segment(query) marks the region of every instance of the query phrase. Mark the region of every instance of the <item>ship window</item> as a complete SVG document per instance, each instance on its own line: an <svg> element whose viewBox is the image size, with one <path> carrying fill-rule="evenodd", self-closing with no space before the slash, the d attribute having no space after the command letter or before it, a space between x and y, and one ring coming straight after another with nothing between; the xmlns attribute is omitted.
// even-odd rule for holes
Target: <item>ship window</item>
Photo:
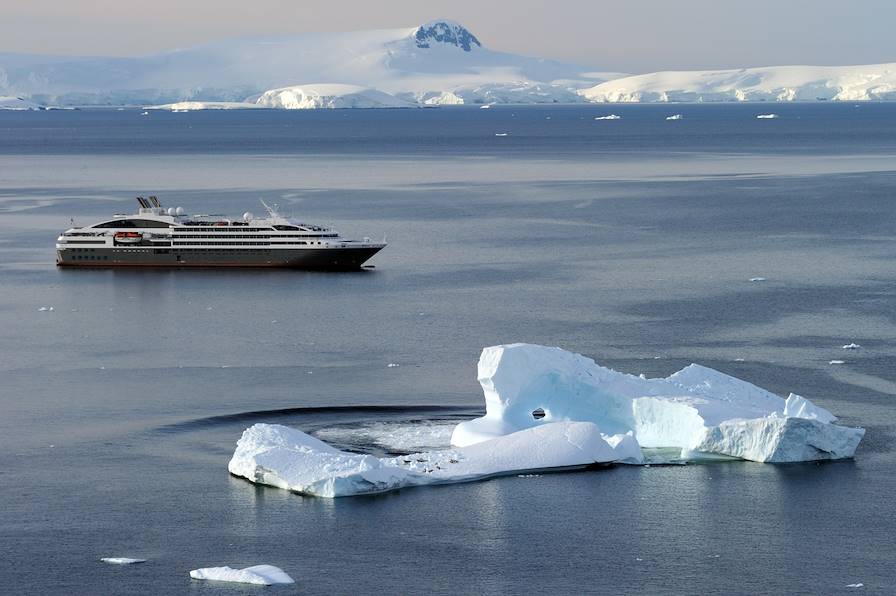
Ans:
<svg viewBox="0 0 896 596"><path fill-rule="evenodd" d="M143 219L119 219L94 225L93 228L166 228L170 227L168 223L159 221Z"/></svg>
<svg viewBox="0 0 896 596"><path fill-rule="evenodd" d="M299 231L300 229L299 227L290 225L274 225L273 228L277 230L284 231Z"/></svg>

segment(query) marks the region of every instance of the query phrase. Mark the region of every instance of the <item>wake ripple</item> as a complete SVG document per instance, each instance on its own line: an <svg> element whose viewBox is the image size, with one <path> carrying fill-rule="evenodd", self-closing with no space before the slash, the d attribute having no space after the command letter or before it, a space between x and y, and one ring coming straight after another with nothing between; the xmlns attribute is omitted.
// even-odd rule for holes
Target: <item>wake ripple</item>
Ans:
<svg viewBox="0 0 896 596"><path fill-rule="evenodd" d="M375 416L402 415L411 414L418 416L422 413L431 413L435 415L442 415L465 412L474 415L482 415L481 406L408 405L354 405L350 406L318 406L249 411L197 418L159 426L155 430L162 433L169 434L181 433L216 427L302 415L309 416L328 414L350 416L360 414Z"/></svg>

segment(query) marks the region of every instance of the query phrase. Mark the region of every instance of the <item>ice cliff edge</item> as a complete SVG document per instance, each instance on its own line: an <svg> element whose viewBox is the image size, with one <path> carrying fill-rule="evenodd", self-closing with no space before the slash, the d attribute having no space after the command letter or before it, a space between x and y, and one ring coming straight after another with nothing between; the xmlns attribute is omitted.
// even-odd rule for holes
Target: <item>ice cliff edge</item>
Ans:
<svg viewBox="0 0 896 596"><path fill-rule="evenodd" d="M681 448L682 459L724 456L760 462L789 462L852 458L865 430L836 425L836 416L802 397L791 394L786 400L754 385L712 369L693 364L666 378L649 379L621 373L599 366L589 358L557 348L526 344L512 344L484 348L478 364L478 379L485 394L486 416L458 424L452 435L452 444L461 448L525 429L561 421L586 421L596 423L605 434L632 434L642 448Z"/></svg>

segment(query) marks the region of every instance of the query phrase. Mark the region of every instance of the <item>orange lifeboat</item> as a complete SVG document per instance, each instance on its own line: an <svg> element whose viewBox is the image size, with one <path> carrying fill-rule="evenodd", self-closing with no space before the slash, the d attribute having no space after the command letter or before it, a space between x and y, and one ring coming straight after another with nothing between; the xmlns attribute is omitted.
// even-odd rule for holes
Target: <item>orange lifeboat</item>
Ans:
<svg viewBox="0 0 896 596"><path fill-rule="evenodd" d="M143 238L143 234L136 232L115 232L114 239L115 243L120 244L136 244L141 242Z"/></svg>

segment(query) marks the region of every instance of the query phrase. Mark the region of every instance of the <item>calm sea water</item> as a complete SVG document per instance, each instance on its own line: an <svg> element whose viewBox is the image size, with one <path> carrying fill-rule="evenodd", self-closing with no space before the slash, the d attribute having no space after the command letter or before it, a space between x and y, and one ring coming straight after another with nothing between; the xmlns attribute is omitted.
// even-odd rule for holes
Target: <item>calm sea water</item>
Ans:
<svg viewBox="0 0 896 596"><path fill-rule="evenodd" d="M0 113L0 592L11 594L95 594L260 593L260 588L191 582L187 571L203 566L277 564L298 580L294 587L264 589L273 593L500 594L894 593L896 349L896 104L761 105L728 106L611 106L308 112L142 113L136 110ZM474 368L481 347L515 340L562 346L625 372L665 375L696 361L781 393L800 393L868 431L854 461L779 466L742 463L664 467L622 467L407 490L381 496L332 500L306 498L229 477L226 466L241 430L258 421L290 424L350 449L382 454L408 448L407 430L425 424L434 431L419 446L437 446L449 425L482 412ZM259 196L302 219L332 225L348 236L386 237L390 246L372 260L375 270L348 274L283 271L66 271L54 266L54 239L60 230L133 209L136 195L158 194L165 204L203 213L260 212ZM104 555L147 558L144 565L120 567L99 563ZM593 120L614 112L621 120Z"/></svg>

